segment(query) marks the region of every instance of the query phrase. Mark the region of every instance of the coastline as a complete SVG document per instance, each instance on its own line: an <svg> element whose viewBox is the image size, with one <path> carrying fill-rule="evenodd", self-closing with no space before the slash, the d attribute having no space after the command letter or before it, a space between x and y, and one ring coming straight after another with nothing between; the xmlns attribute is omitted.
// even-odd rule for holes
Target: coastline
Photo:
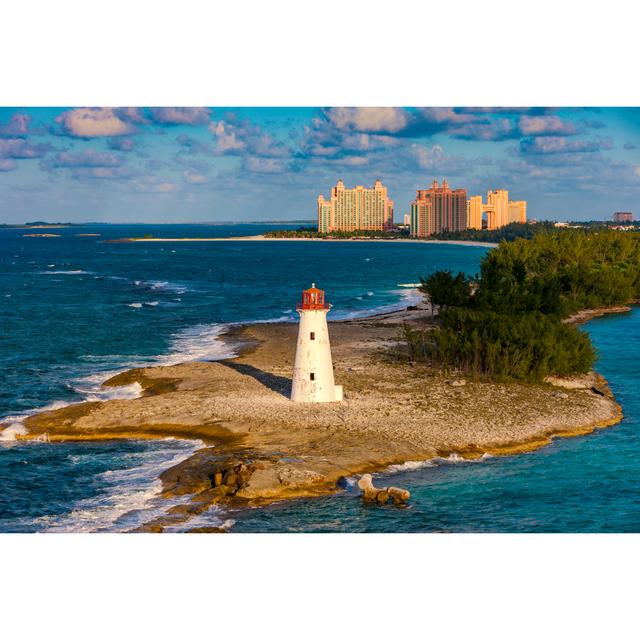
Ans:
<svg viewBox="0 0 640 640"><path fill-rule="evenodd" d="M219 502L240 506L255 506L276 500L334 493L341 477L386 470L389 466L453 455L474 459L485 455L513 455L546 446L554 438L582 435L618 422L623 416L604 379L595 374L562 386L509 383L469 382L463 386L452 386L446 377L423 367L413 367L393 361L398 326L403 322L421 324L430 322L430 309L422 307L330 323L337 383L345 385L347 402L319 406L291 405L287 393L297 325L290 323L234 325L220 338L237 349L240 355L224 360L132 369L107 380L105 388L138 382L144 390L141 398L75 404L58 410L39 413L24 420L29 432L19 439L45 438L51 441L166 438L203 439L205 447L161 475L165 496L191 495L191 501L140 529L154 532L184 522ZM246 482L230 490L225 484L216 485L214 478L245 465ZM595 316L607 312L593 309Z"/></svg>
<svg viewBox="0 0 640 640"><path fill-rule="evenodd" d="M141 242L145 243L154 242L225 242L232 241L297 242L301 241L306 242L344 242L407 243L434 244L448 244L453 245L487 247L495 248L499 244L489 242L458 240L429 240L410 238L395 238L391 239L373 238L285 238L267 237L263 235L254 235L252 236L243 236L200 238L123 238L105 241L109 243L128 243Z"/></svg>

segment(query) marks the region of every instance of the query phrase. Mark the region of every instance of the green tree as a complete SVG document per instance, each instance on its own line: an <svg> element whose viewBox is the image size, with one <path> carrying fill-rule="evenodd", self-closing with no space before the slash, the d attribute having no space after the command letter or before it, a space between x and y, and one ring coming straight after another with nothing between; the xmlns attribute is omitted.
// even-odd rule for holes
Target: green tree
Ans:
<svg viewBox="0 0 640 640"><path fill-rule="evenodd" d="M434 305L443 308L454 306L463 306L467 305L470 299L470 279L464 273L460 272L454 276L451 270L441 270L433 273L426 277L421 277L418 291L426 297L431 304L432 314Z"/></svg>

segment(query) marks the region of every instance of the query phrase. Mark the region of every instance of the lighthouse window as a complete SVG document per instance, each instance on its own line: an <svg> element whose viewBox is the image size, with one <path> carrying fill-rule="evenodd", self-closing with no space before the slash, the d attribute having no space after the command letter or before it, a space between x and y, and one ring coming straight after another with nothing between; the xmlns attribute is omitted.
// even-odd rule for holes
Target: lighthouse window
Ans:
<svg viewBox="0 0 640 640"><path fill-rule="evenodd" d="M315 373L310 373L310 380L313 381L315 380Z"/></svg>
<svg viewBox="0 0 640 640"><path fill-rule="evenodd" d="M310 340L315 340L315 332L310 332Z"/></svg>

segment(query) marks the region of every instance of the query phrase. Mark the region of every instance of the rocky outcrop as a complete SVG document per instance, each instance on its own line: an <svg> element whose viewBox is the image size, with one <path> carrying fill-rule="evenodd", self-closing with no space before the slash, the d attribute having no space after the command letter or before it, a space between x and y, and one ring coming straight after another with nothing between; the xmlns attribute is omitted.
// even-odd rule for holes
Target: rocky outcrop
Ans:
<svg viewBox="0 0 640 640"><path fill-rule="evenodd" d="M164 472L160 477L163 484L163 494L168 497L189 494L204 494L215 501L227 496L232 496L248 484L254 472L261 467L261 463L245 462L236 458L221 459L215 448L207 448L199 451L188 459Z"/></svg>
<svg viewBox="0 0 640 640"><path fill-rule="evenodd" d="M410 497L410 491L395 487L376 488L373 484L371 474L364 474L358 482L358 486L362 491L363 501L372 503L385 504L391 499L395 505L400 505L406 504Z"/></svg>

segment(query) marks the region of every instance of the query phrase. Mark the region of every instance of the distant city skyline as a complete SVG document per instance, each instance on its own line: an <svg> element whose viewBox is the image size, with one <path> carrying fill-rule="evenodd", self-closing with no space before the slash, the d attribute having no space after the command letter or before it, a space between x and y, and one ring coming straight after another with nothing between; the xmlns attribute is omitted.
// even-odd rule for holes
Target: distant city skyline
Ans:
<svg viewBox="0 0 640 640"><path fill-rule="evenodd" d="M5 108L0 108L0 223L20 223L28 220L126 222L189 222L314 220L317 196L340 179L347 184L372 184L380 178L394 203L397 222L407 213L418 189L444 177L471 195L505 188L527 202L527 216L538 219L611 219L614 211L638 211L640 200L640 108L498 108L476 107L395 108L357 107L217 108L191 107L145 108Z"/></svg>

